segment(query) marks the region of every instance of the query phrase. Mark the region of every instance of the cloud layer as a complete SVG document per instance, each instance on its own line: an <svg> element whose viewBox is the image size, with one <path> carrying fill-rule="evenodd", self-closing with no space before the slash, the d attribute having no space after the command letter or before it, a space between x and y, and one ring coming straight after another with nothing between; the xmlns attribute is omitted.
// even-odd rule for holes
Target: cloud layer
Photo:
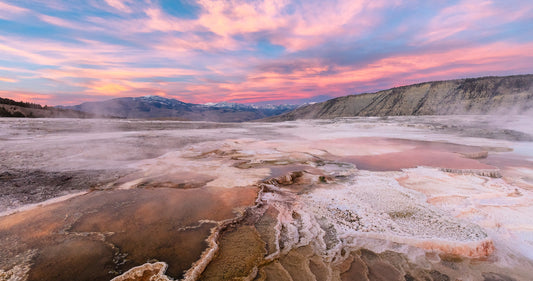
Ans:
<svg viewBox="0 0 533 281"><path fill-rule="evenodd" d="M522 0L496 1L474 0L450 1L348 0L323 1L319 0L158 0L94 0L78 2L53 0L15 1L0 0L0 96L54 105L129 96L156 94L196 103L227 101L250 102L293 100L325 95L336 96L372 91L423 81L494 75L533 73L533 2Z"/></svg>

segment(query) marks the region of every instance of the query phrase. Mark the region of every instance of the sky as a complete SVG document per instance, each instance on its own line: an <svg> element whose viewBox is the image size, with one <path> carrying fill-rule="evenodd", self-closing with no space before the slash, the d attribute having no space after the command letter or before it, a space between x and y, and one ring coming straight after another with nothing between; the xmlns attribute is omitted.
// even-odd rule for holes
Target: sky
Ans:
<svg viewBox="0 0 533 281"><path fill-rule="evenodd" d="M456 1L434 0L256 0L97 0L75 1L45 0L0 0L0 97L51 105L70 105L113 98L157 95L192 103L225 102L251 103L262 102L282 103L289 101L372 92L393 87L428 81L498 75L533 74L533 0L462 0Z"/></svg>

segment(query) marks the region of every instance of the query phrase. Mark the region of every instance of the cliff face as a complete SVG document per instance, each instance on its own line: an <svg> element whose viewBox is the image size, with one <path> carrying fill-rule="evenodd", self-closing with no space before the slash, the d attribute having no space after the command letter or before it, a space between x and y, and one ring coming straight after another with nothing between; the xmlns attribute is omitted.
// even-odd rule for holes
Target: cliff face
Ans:
<svg viewBox="0 0 533 281"><path fill-rule="evenodd" d="M395 88L374 93L346 96L299 108L288 113L267 119L269 121L280 121L300 119L326 119L338 117L365 116L429 115L487 114L502 114L506 113L519 114L533 109L533 75L520 75L518 76L496 77L488 77L423 83Z"/></svg>

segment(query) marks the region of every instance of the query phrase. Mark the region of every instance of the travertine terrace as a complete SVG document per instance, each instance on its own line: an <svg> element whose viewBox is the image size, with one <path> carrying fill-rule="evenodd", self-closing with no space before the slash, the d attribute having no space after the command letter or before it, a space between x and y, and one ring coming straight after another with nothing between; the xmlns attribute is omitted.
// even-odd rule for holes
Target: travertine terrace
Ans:
<svg viewBox="0 0 533 281"><path fill-rule="evenodd" d="M219 123L131 120L0 119L0 280L368 280L528 280L533 274L533 133L526 117L512 116L506 120L485 116L419 116L415 117L353 118L265 123L223 124Z"/></svg>

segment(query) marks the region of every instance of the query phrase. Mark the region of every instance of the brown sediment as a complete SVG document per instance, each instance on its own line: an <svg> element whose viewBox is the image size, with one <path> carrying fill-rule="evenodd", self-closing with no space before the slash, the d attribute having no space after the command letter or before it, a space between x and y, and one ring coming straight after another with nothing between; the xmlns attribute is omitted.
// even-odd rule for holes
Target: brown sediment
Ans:
<svg viewBox="0 0 533 281"><path fill-rule="evenodd" d="M304 247L299 247L290 251L285 255L279 258L279 262L283 267L290 275L294 281L312 280L317 278L310 269L309 266L309 259L315 254L311 246L302 246Z"/></svg>
<svg viewBox="0 0 533 281"><path fill-rule="evenodd" d="M277 211L261 203L261 197L264 191L262 187L257 196L255 205L247 208L243 211L241 216L225 221L213 230L207 241L209 242L209 248L204 251L201 258L193 264L193 266L185 273L185 280L197 280L212 279L216 280L221 277L220 270L224 271L223 276L239 279L248 280L258 274L257 268L259 264L264 263L264 258L268 252L277 250L277 236L267 229L277 222L273 216L277 216ZM240 241L244 237L244 246L251 247L252 253L252 257L245 257L248 253L246 248L243 248ZM239 255L244 257L237 263L232 263L233 255ZM268 233L259 233L256 227L267 232Z"/></svg>
<svg viewBox="0 0 533 281"><path fill-rule="evenodd" d="M257 188L203 188L187 190L159 188L149 190L143 189L104 191L97 191L62 202L0 218L0 261L6 260L13 256L31 249L37 250L29 275L29 280L46 280L48 276L54 275L54 280L108 280L133 267L143 264L149 260L166 261L169 265L168 274L173 277L179 277L197 260L208 245L205 240L210 234L217 221L222 221L236 217L235 209L253 205L257 194ZM9 266L0 262L0 268L5 269Z"/></svg>
<svg viewBox="0 0 533 281"><path fill-rule="evenodd" d="M312 185L320 181L319 176L311 174L307 172L303 171L294 171L278 177L268 179L266 182L270 184L274 184L289 189L295 193L299 193L312 188ZM322 176L324 179L326 177ZM325 180L322 181L325 182Z"/></svg>
<svg viewBox="0 0 533 281"><path fill-rule="evenodd" d="M304 193L315 187L318 184L323 184L333 182L334 178L330 176L326 175L320 171L315 171L318 169L308 169L312 171L305 170L299 171L292 171L280 176L267 179L263 183L271 184L285 188L296 194Z"/></svg>
<svg viewBox="0 0 533 281"><path fill-rule="evenodd" d="M267 277L264 270L260 270L259 267L270 261L266 260L267 255L280 252L277 245L277 233L275 229L277 222L278 211L261 202L261 196L265 190L263 187L258 196L255 207L247 208L241 217L226 221L215 230L209 238L210 248L202 254L202 258L195 263L185 276L187 280L250 280L256 277L263 281Z"/></svg>
<svg viewBox="0 0 533 281"><path fill-rule="evenodd" d="M266 253L265 246L265 242L261 239L259 234L253 226L243 225L232 226L223 230L218 241L219 250L202 273L199 280L230 280L239 279L244 280L251 275L252 278L257 269L257 265L262 261Z"/></svg>
<svg viewBox="0 0 533 281"><path fill-rule="evenodd" d="M172 231L171 227L166 229L163 227L155 227L153 231L147 232L143 232L133 235L126 233L114 235L109 238L109 241L118 247L121 253L127 253L124 263L120 268L122 271L145 261L152 260L164 261L170 266L166 273L170 276L177 278L181 277L186 270L199 258L201 254L209 245L204 241L209 235L211 229L217 224L203 223L200 227L178 231L176 230Z"/></svg>
<svg viewBox="0 0 533 281"><path fill-rule="evenodd" d="M272 179L268 182L271 182L279 185L286 186L296 184L300 184L305 183L310 184L310 181L306 182L304 182L305 178L304 177L305 172L303 171L293 171Z"/></svg>
<svg viewBox="0 0 533 281"><path fill-rule="evenodd" d="M270 176L271 178L275 178L283 176L292 172L302 171L309 170L318 170L308 165L296 164L290 164L286 165L275 165L269 166L267 167L271 170L271 174Z"/></svg>
<svg viewBox="0 0 533 281"><path fill-rule="evenodd" d="M155 177L151 177L147 178L140 182L135 186L138 188L166 188L189 189L200 188L205 186L209 182L214 180L216 178L204 174L190 173L172 173L171 175L167 175L167 174Z"/></svg>
<svg viewBox="0 0 533 281"><path fill-rule="evenodd" d="M236 160L241 158L239 157L244 157L248 155L240 153L237 149L231 149L227 150L221 149L214 149L214 150L203 152L191 158L198 159L206 158L211 156L224 157L231 157L235 159Z"/></svg>
<svg viewBox="0 0 533 281"><path fill-rule="evenodd" d="M376 261L368 265L369 274L368 276L369 280L378 281L403 281L403 274L391 264L386 262Z"/></svg>
<svg viewBox="0 0 533 281"><path fill-rule="evenodd" d="M337 267L340 272L340 280L353 281L378 281L399 280L411 281L418 280L439 281L466 280L502 281L529 280L526 270L519 273L518 268L501 268L492 262L444 254L440 254L440 260L412 262L405 254L389 251L378 253L365 249L359 249L351 252L347 260L349 266Z"/></svg>
<svg viewBox="0 0 533 281"><path fill-rule="evenodd" d="M410 263L405 255L389 251L381 253L376 253L366 249L360 249L350 254L350 259L349 269L340 272L340 279L344 281L403 281L426 280L433 281L452 280L447 274L440 272L447 269L438 264L433 264L430 268ZM438 270L433 268L437 266Z"/></svg>
<svg viewBox="0 0 533 281"><path fill-rule="evenodd" d="M259 194L256 206L246 210L242 218L229 222L210 238L217 242L211 247L216 250L216 254L204 256L208 264L199 276L197 280L250 280L255 277L255 280L331 280L331 271L320 256L316 255L310 245L289 249L282 255L280 251L280 240L278 227L279 211L262 200L261 197L264 192L270 192L266 185L262 185L263 189ZM326 277L326 279L316 279L316 276ZM191 273L188 277L194 279Z"/></svg>
<svg viewBox="0 0 533 281"><path fill-rule="evenodd" d="M275 228L278 222L277 217L279 213L275 208L269 206L262 216L258 220L254 225L258 232L261 238L265 243L266 251L266 255L271 255L279 250L277 247L277 234Z"/></svg>
<svg viewBox="0 0 533 281"><path fill-rule="evenodd" d="M178 183L170 181L162 182L157 182L151 181L149 182L143 182L138 185L137 188L166 188L187 189L193 189L203 187L209 181L203 182L186 182Z"/></svg>
<svg viewBox="0 0 533 281"><path fill-rule="evenodd" d="M290 275L277 260L272 262L260 268L258 274L254 280L255 281L292 281L292 279Z"/></svg>
<svg viewBox="0 0 533 281"><path fill-rule="evenodd" d="M496 273L492 272L482 273L483 279L483 281L515 281L517 280L507 275L503 274Z"/></svg>
<svg viewBox="0 0 533 281"><path fill-rule="evenodd" d="M313 255L310 259L309 257L309 264L308 262L309 269L312 273L315 276L316 280L326 280L331 279L331 275L332 275L331 269L328 264L324 262L323 258L317 255Z"/></svg>
<svg viewBox="0 0 533 281"><path fill-rule="evenodd" d="M285 254L269 262L263 263L259 265L258 273L254 280L260 281L267 280L284 280L293 281L316 280L337 280L333 278L332 269L329 263L325 263L322 257L316 254L311 246L307 245L290 250Z"/></svg>
<svg viewBox="0 0 533 281"><path fill-rule="evenodd" d="M40 252L33 261L33 265L29 272L28 281L35 280L97 280L109 280L110 275L109 271L115 270L113 260L114 252L112 248L104 242L91 240L81 237L66 239L59 243L46 246L38 251Z"/></svg>
<svg viewBox="0 0 533 281"><path fill-rule="evenodd" d="M478 152L469 152L461 153L462 156L466 158L473 159L484 159L488 157L488 151L480 151Z"/></svg>
<svg viewBox="0 0 533 281"><path fill-rule="evenodd" d="M351 263L349 263L349 269L345 270L340 276L342 281L368 281L369 279L368 280L369 271L367 266L364 262L360 257L359 255L352 254L350 259Z"/></svg>
<svg viewBox="0 0 533 281"><path fill-rule="evenodd" d="M259 168L265 167L271 169L271 177L277 177L285 174L289 172L307 169L314 169L307 164L314 162L319 159L314 156L308 156L307 154L303 154L309 158L301 159L287 159L290 155L283 155L283 157L278 159L268 160L262 160L258 161L254 160L242 161L236 163L232 166L242 169Z"/></svg>

